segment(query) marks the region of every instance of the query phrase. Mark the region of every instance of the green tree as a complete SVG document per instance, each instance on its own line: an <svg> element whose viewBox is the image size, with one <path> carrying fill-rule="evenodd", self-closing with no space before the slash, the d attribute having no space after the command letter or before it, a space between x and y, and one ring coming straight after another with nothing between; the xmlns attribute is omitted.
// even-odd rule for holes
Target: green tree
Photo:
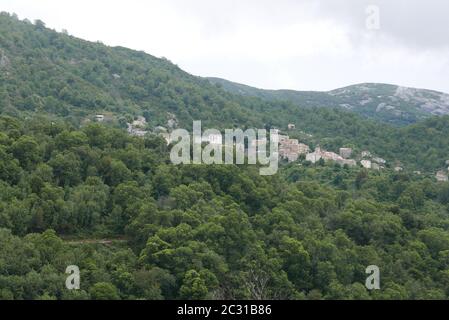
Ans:
<svg viewBox="0 0 449 320"><path fill-rule="evenodd" d="M205 280L201 278L200 274L194 270L190 270L186 272L183 281L183 283L180 289L180 294L182 298L192 300L201 300L206 298L208 291Z"/></svg>
<svg viewBox="0 0 449 320"><path fill-rule="evenodd" d="M119 294L117 289L113 284L105 282L99 282L101 283L97 283L91 287L90 292L89 290L92 299L97 300L119 300L120 298Z"/></svg>

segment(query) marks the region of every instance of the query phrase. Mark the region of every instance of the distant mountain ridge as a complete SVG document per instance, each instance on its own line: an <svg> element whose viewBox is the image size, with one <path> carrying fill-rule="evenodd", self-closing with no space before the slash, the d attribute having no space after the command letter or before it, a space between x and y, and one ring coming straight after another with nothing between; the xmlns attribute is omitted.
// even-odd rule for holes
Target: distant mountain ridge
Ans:
<svg viewBox="0 0 449 320"><path fill-rule="evenodd" d="M432 116L449 115L449 94L431 90L410 88L387 84L367 83L353 85L326 92L312 91L277 90L269 90L259 89L245 85L232 82L218 78L207 78L211 82L219 85L224 89L232 93L250 96L254 96L265 99L272 100L286 100L297 104L302 107L335 107L345 109L356 113L368 118L399 125L406 125Z"/></svg>

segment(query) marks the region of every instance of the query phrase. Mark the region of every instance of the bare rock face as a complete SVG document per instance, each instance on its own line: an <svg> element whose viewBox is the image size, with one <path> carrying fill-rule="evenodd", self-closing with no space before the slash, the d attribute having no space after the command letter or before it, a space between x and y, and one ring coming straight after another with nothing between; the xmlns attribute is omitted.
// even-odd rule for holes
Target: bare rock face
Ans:
<svg viewBox="0 0 449 320"><path fill-rule="evenodd" d="M420 109L424 112L429 113L433 115L444 115L449 114L449 95L444 93L433 91L416 89L412 88L398 87L396 91L395 96L405 101L410 103Z"/></svg>
<svg viewBox="0 0 449 320"><path fill-rule="evenodd" d="M331 91L329 94L340 102L339 106L363 114L369 114L370 117L377 117L380 119L395 123L409 123L417 121L433 115L445 115L449 114L449 94L444 93L431 90L420 89L381 84L359 84Z"/></svg>
<svg viewBox="0 0 449 320"><path fill-rule="evenodd" d="M368 118L374 119L393 124L406 125L437 115L449 115L449 94L431 90L403 87L395 85L378 83L368 83L358 84L325 92L312 92L285 90L262 90L216 78L208 78L212 84L218 84L227 91L238 94L243 94L249 96L254 96L268 100L287 100L305 107L333 107L337 106L341 108L361 115Z"/></svg>
<svg viewBox="0 0 449 320"><path fill-rule="evenodd" d="M8 67L10 65L10 61L9 59L3 51L3 50L0 49L0 69L2 69Z"/></svg>

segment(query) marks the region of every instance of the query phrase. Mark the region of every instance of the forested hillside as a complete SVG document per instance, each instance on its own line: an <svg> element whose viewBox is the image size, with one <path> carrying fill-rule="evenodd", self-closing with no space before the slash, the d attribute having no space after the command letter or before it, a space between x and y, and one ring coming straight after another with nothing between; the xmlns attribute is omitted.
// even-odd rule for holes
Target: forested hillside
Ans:
<svg viewBox="0 0 449 320"><path fill-rule="evenodd" d="M111 48L98 43L92 43L44 28L44 23L39 21L34 24L24 21L20 21L6 14L0 14L0 51L2 66L0 95L2 112L10 115L25 114L32 112L44 112L72 118L79 123L84 116L105 110L115 112L122 116L140 114L144 113L153 125L166 124L168 112L175 113L182 125L191 125L192 119L201 119L210 125L242 124L261 125L261 117L251 110L264 108L247 99L244 107L240 105L238 100L209 84L207 80L192 76L184 72L167 60L156 58L142 52L138 52L123 48Z"/></svg>
<svg viewBox="0 0 449 320"><path fill-rule="evenodd" d="M122 48L113 48L97 43L93 43L47 29L41 21L34 23L19 20L6 13L1 13L0 21L0 113L22 118L44 113L55 118L63 118L76 126L97 113L111 113L118 126L126 127L126 121L143 114L152 128L165 125L174 116L179 127L190 128L193 120L202 120L205 127L224 128L252 128L275 127L285 129L288 123L295 123L298 129L314 136L306 142L313 145L320 144L329 149L336 150L344 145L351 145L360 150L367 149L385 158L391 163L400 160L408 170L417 169L435 172L449 159L448 127L449 121L447 117L432 119L409 127L399 128L363 118L347 111L332 108L302 107L292 102L265 99L229 93L205 79L189 75L165 59L159 59L144 53ZM330 101L323 101L326 107L330 106Z"/></svg>
<svg viewBox="0 0 449 320"><path fill-rule="evenodd" d="M272 101L230 93L204 79L187 74L168 61L124 48L113 48L85 41L45 28L43 22L30 23L2 13L0 21L0 299L366 299L447 299L449 295L449 183L436 183L433 171L442 168L449 157L449 117L436 117L401 128L363 118L353 113L331 108L304 108L290 102ZM175 116L179 127L190 127L193 120L202 120L206 128L280 127L283 131L290 122L298 126L289 135L303 137L312 146L319 144L331 150L350 145L356 150L369 150L393 163L400 161L407 170L398 173L388 168L382 172L318 162L315 166L305 161L282 165L277 175L262 178L256 166L175 166L169 162L169 147L161 137L151 134L141 138L129 136L122 124L139 115L145 116L151 128L165 124ZM364 287L368 265L380 266L382 290L369 291ZM64 273L68 265L80 266L81 290L66 290ZM97 113L108 114L114 120L103 124L86 121ZM416 169L426 170L422 175L411 174Z"/></svg>
<svg viewBox="0 0 449 320"><path fill-rule="evenodd" d="M449 219L448 215L449 183L438 184L431 179L413 177L403 173L367 172L360 168L351 169L333 165L303 166L293 164L283 168L279 176L259 177L257 168L244 166L176 166L169 164L165 142L158 137L134 138L120 130L93 124L78 130L69 125L41 117L23 122L3 116L0 121L0 242L0 299L152 299L177 298L196 299L211 298L336 299L447 298L449 283ZM382 291L369 292L364 288L365 267L378 264L382 273ZM70 291L64 288L65 267L76 264L81 269L81 291ZM94 239L111 239L103 242Z"/></svg>

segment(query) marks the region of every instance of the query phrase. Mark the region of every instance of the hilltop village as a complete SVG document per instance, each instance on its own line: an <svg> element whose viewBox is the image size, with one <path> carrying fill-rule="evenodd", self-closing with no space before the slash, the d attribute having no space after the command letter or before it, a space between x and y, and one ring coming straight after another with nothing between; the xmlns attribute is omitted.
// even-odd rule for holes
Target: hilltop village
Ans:
<svg viewBox="0 0 449 320"><path fill-rule="evenodd" d="M387 162L385 159L375 156L369 151L363 151L354 159L352 158L354 153L352 148L339 148L339 154L327 151L318 146L317 146L313 152L310 152L310 148L307 144L300 143L298 139L292 139L287 135L279 135L279 157L290 162L297 162L301 155L305 156L305 160L314 164L321 160L327 162L331 161L342 165L346 165L350 167L354 167L358 164L367 169L376 170L381 170L386 168ZM436 173L435 179L440 182L445 182L449 181L449 160L446 161L447 170L441 170ZM404 170L404 168L398 165L394 167L394 172L400 172ZM292 124L289 124L287 129L292 130L296 127ZM414 174L421 175L421 171L414 171Z"/></svg>
<svg viewBox="0 0 449 320"><path fill-rule="evenodd" d="M305 158L305 160L315 164L321 160L326 161L331 161L343 165L347 165L351 167L357 166L358 162L357 160L351 158L353 155L353 148L339 148L339 154L325 150L318 146L311 152L310 148L307 144L300 143L298 139L292 139L287 135L279 135L279 156L283 159L285 159L289 162L296 162L302 154ZM378 157L374 157L369 151L363 151L359 159L360 165L368 169L380 170L385 168L386 160ZM290 129L293 125L289 125Z"/></svg>
<svg viewBox="0 0 449 320"><path fill-rule="evenodd" d="M386 160L379 157L375 157L368 151L362 152L359 161L352 159L353 151L351 148L340 148L339 154L322 149L318 145L312 153L309 146L303 143L300 143L298 139L292 139L287 135L279 134L279 157L291 163L298 161L301 155L305 156L305 160L315 164L321 160L326 161L332 161L342 165L347 165L351 167L357 166L358 163L366 169L380 170L385 168ZM145 118L140 116L131 123L128 123L128 133L131 135L142 137L151 131L143 130L148 126ZM171 141L167 128L159 126L155 128L154 132L164 137L168 145ZM203 142L221 144L221 137L216 137L212 135L203 139ZM296 129L295 124L288 124L287 129L291 131ZM277 129L275 129L276 133L281 132ZM397 171L401 170L398 167Z"/></svg>
<svg viewBox="0 0 449 320"><path fill-rule="evenodd" d="M313 164L317 164L321 160L325 162L334 162L344 166L354 167L358 165L364 168L372 170L381 170L386 168L387 162L385 159L374 155L369 151L363 151L357 156L352 148L343 147L339 149L339 154L325 150L318 146L312 151L310 147L296 139L290 138L290 136L285 134L281 134L279 129L273 129L279 134L278 138L279 146L279 158L290 163L296 162L301 159L308 161ZM139 116L129 123L127 123L127 133L133 136L142 137L150 133L160 135L166 140L167 144L171 143L169 131L176 127L177 121L175 115L170 115L170 119L167 122L167 127L157 126L152 131L148 130L148 123L144 117ZM446 162L447 170L440 170L435 175L435 179L440 182L445 182L449 181L449 160ZM209 135L211 136L203 138L202 142L214 144L222 144L221 136ZM105 116L100 114L94 117L94 121L101 122L105 121ZM295 124L287 124L287 130L291 131L296 129ZM394 171L400 172L405 169L399 165L394 166ZM414 174L421 175L421 171L414 171Z"/></svg>

